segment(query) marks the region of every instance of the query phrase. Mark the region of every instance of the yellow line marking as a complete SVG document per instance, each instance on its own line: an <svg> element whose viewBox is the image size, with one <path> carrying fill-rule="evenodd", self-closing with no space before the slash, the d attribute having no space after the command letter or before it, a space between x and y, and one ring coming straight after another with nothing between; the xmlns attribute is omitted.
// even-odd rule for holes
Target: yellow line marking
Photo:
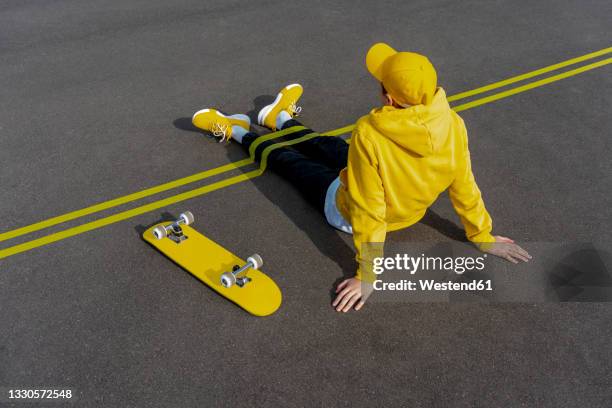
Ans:
<svg viewBox="0 0 612 408"><path fill-rule="evenodd" d="M278 138L285 135L295 133L302 130L307 129L306 127L302 126L291 127L291 128L275 132L265 135L259 137L250 145L249 150L249 155L251 160L254 161L255 156L255 152L258 146L264 142Z"/></svg>
<svg viewBox="0 0 612 408"><path fill-rule="evenodd" d="M211 184L200 188L176 195L145 205L90 222L58 232L1 250L0 251L0 259L26 251L93 230L149 212L182 201L220 189L257 176L261 170L255 170L250 172Z"/></svg>
<svg viewBox="0 0 612 408"><path fill-rule="evenodd" d="M572 76L612 63L612 58L607 58L593 63L546 78L536 81L514 88L485 97L463 104L452 107L454 111L459 112L488 103L514 95L538 87ZM351 125L326 133L326 135L333 135L330 133L335 133L334 135L346 133L354 128L356 125ZM446 100L456 100L457 98L450 97Z"/></svg>
<svg viewBox="0 0 612 408"><path fill-rule="evenodd" d="M268 146L263 150L260 167L255 170L195 189L125 211L103 218L61 231L36 239L1 250L0 251L0 259L23 252L77 235L109 225L183 201L199 196L260 176L264 172L267 165L267 159L270 152L279 147L292 145L319 135L315 133L311 133L300 138Z"/></svg>
<svg viewBox="0 0 612 408"><path fill-rule="evenodd" d="M22 235L52 226L117 206L174 188L228 171L249 164L249 159L244 159L186 177L137 192L75 211L71 212L20 228L0 234L0 242Z"/></svg>
<svg viewBox="0 0 612 408"><path fill-rule="evenodd" d="M336 136L351 132L354 128L356 124L351 124L331 131L325 132L325 134L323 135L330 136Z"/></svg>
<svg viewBox="0 0 612 408"><path fill-rule="evenodd" d="M33 224L0 234L0 242L56 225L62 223L124 204L198 181L220 174L249 165L254 163L254 156L230 163L182 178L127 195L78 210L44 220ZM256 148L261 142L282 136L305 129L302 125L281 131L268 134L257 139L252 145Z"/></svg>
<svg viewBox="0 0 612 408"><path fill-rule="evenodd" d="M457 94L449 97L448 100L450 102L476 95L482 93L521 81L527 79L571 65L604 55L612 52L612 47L605 48L598 51L574 58L552 65L536 70L497 82L478 88Z"/></svg>
<svg viewBox="0 0 612 408"><path fill-rule="evenodd" d="M0 234L0 242L33 232L88 215L108 209L198 181L255 163L253 153L259 144L303 129L305 127L295 127L268 134L257 139L250 148L250 157L156 186L134 193L61 215L17 229ZM612 46L580 57L575 58L502 81L449 97L448 101L453 101L484 92L576 63L612 52ZM509 96L539 86L591 69L608 64L609 58L586 66L539 81L455 107L455 111L460 111ZM329 136L335 136L350 132L356 126L353 124L324 133Z"/></svg>
<svg viewBox="0 0 612 408"><path fill-rule="evenodd" d="M267 165L267 159L270 152L275 149L304 141L317 136L317 133L310 133L300 138L267 146L262 153L261 163L258 169L195 189L125 211L103 218L61 231L30 241L4 249L0 251L0 259L23 252L96 229L177 203L257 177L263 174ZM612 63L612 57L604 60L585 66L529 84L454 107L455 111L465 110L541 86ZM340 132L341 129L347 129L354 125L350 125L344 128L338 129L327 134Z"/></svg>
<svg viewBox="0 0 612 408"><path fill-rule="evenodd" d="M572 76L612 63L612 57L593 63L540 80L521 86L482 98L460 105L453 107L456 112L458 112L485 104L523 92L538 87Z"/></svg>
<svg viewBox="0 0 612 408"><path fill-rule="evenodd" d="M251 157L211 169L137 192L78 210L44 220L33 224L0 234L0 242L33 232L91 214L134 201L204 179L254 163L253 152L260 143L300 130L294 128L290 132L286 130L265 135L257 140L250 149ZM461 99L494 89L567 66L612 52L612 46L592 53L533 71L482 87L448 97L449 102ZM355 125L349 125L326 133L327 135L334 136L350 132Z"/></svg>
<svg viewBox="0 0 612 408"><path fill-rule="evenodd" d="M10 231L0 233L0 242L79 218L153 195L204 179L254 163L253 153L258 144L301 129L292 128L291 132L287 130L271 133L261 137L251 147L251 157L224 165L137 192L48 219ZM601 50L568 60L485 86L448 97L448 101L451 102L488 91L555 70L612 52L612 46ZM354 124L327 132L326 135L335 136L350 132L354 128Z"/></svg>

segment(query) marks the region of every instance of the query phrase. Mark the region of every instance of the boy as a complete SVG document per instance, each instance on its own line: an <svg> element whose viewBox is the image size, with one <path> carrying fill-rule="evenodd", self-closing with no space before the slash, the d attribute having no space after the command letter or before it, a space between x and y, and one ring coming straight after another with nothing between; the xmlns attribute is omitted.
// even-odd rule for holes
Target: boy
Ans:
<svg viewBox="0 0 612 408"><path fill-rule="evenodd" d="M419 221L441 192L448 189L451 201L465 228L467 238L481 249L515 263L528 260L532 257L509 238L491 235L492 223L472 173L465 126L463 121L449 106L443 89L437 86L437 73L427 58L416 53L398 52L386 44L378 43L371 47L366 56L366 68L381 83L384 106L359 119L352 134L350 145L341 138L315 135L310 139L289 147L272 149L267 158L268 167L291 182L323 213L330 224L341 231L353 234L358 265L371 265L372 255L366 255L363 246L368 243L384 243L387 232L407 227ZM273 103L263 108L258 115L258 123L275 131L300 126L289 136L292 140L312 133L293 118L300 109L296 106L303 89L298 83L283 88ZM224 140L232 138L248 149L259 135L249 132L250 120L246 115L226 116L212 109L205 109L194 113L193 125L212 132ZM354 278L347 279L338 285L333 306L339 311L360 310L368 295L362 292L362 280L370 280L360 266ZM256 157L261 158L262 151L275 141L267 141L256 147Z"/></svg>

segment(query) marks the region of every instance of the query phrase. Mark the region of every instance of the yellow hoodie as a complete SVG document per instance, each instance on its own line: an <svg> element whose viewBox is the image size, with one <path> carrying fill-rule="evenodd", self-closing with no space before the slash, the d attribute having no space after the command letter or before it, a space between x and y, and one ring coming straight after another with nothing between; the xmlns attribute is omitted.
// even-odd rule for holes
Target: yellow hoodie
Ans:
<svg viewBox="0 0 612 408"><path fill-rule="evenodd" d="M362 252L362 245L368 243L384 243L387 232L407 227L419 221L442 191L448 189L451 201L462 222L469 240L476 243L494 242L491 232L492 220L486 209L472 172L466 127L460 116L450 109L444 90L438 87L432 102L427 105L416 105L405 108L385 107L374 109L367 115L359 119L353 132L347 166L340 174L341 185L336 196L337 207L344 217L351 222L353 230L356 258L360 265L364 262L370 263L372 259L365 259ZM362 279L362 271L360 267L355 277Z"/></svg>

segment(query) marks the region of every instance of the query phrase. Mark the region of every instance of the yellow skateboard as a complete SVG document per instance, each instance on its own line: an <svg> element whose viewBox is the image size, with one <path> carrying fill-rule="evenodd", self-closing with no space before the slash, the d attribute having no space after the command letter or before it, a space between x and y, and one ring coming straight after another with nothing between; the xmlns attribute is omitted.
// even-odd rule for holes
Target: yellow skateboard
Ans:
<svg viewBox="0 0 612 408"><path fill-rule="evenodd" d="M250 313L257 316L266 316L275 312L280 306L282 298L281 291L272 279L259 270L263 262L261 257L255 254L247 258L246 262L189 226L195 221L191 212L183 212L176 221L157 224L145 231L142 238L149 243L173 261L182 267L220 294L238 305Z"/></svg>

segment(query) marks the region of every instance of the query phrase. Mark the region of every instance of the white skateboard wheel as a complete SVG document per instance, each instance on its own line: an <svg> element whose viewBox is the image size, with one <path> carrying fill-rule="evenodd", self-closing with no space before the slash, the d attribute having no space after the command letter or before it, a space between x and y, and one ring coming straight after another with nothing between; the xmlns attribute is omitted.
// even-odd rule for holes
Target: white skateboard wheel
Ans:
<svg viewBox="0 0 612 408"><path fill-rule="evenodd" d="M233 273L229 272L227 272L221 275L221 283L224 287L229 288L235 284L236 282L236 278Z"/></svg>
<svg viewBox="0 0 612 408"><path fill-rule="evenodd" d="M189 211L185 211L187 212L184 212L179 215L179 219L183 221L185 225L189 225L193 223L194 222L194 218L193 214Z"/></svg>
<svg viewBox="0 0 612 408"><path fill-rule="evenodd" d="M155 238L159 240L160 240L166 237L167 235L166 229L162 226L158 226L154 228L152 232Z"/></svg>
<svg viewBox="0 0 612 408"><path fill-rule="evenodd" d="M263 260L259 254L254 254L247 258L247 262L249 262L253 264L253 269L259 269L263 264Z"/></svg>

